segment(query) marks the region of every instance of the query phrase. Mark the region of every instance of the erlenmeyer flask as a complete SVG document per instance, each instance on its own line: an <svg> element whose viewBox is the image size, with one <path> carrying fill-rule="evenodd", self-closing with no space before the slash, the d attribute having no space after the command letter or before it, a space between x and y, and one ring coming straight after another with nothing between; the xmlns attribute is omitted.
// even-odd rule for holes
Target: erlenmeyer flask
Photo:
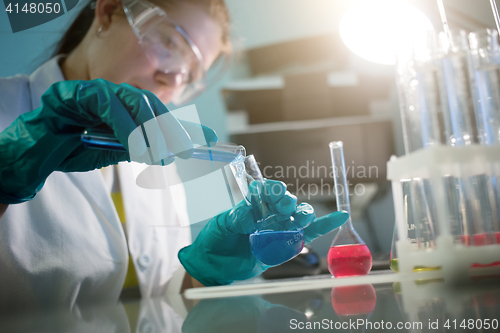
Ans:
<svg viewBox="0 0 500 333"><path fill-rule="evenodd" d="M399 264L396 243L399 239L397 228L397 224L395 224L392 243L391 247L390 260L390 268L395 272L399 272ZM408 241L410 241L411 245L414 249L415 252L418 248L418 242L416 238L416 232L414 224L408 224L406 233ZM442 268L439 266L433 267L418 265L413 267L413 272L424 271L438 270Z"/></svg>
<svg viewBox="0 0 500 333"><path fill-rule="evenodd" d="M302 228L297 227L294 223L294 218L290 216L272 213L263 197L264 187L264 180L253 154L246 157L240 156L231 164L231 168L238 184L247 202L252 208L252 213L256 221L255 231L249 235L250 247L254 256L261 262L270 266L276 266L294 258L300 253L304 245L304 233Z"/></svg>
<svg viewBox="0 0 500 333"><path fill-rule="evenodd" d="M403 207L404 217L406 224L406 235L412 246L416 246L417 242L416 235L416 227L414 221L412 206L412 202L410 197L411 191L411 179L401 180L402 191L403 193ZM397 252L396 243L399 239L397 228L397 223L395 223L390 256L390 267L394 272L399 272L398 259L399 257Z"/></svg>
<svg viewBox="0 0 500 333"><path fill-rule="evenodd" d="M396 245L397 240L398 242L397 223L395 223L394 227L390 256L390 269L397 273L398 271L399 273L398 259L398 255Z"/></svg>
<svg viewBox="0 0 500 333"><path fill-rule="evenodd" d="M410 244L411 251L424 250L435 247L435 234L432 228L433 222L429 223L428 219L434 215L429 211L427 203L421 192L422 184L421 179L405 179L401 181L403 197L403 208L405 223L405 233L406 239ZM399 239L399 234L397 228L397 223L395 223L390 256L390 267L394 272L399 272L399 258L396 244ZM441 267L431 267L418 265L413 267L413 271L436 270Z"/></svg>
<svg viewBox="0 0 500 333"><path fill-rule="evenodd" d="M327 256L328 268L332 275L336 277L341 277L367 274L370 270L372 266L372 257L369 249L353 228L350 216L346 223L340 227L338 232L333 240ZM329 143L332 160L337 209L346 211L350 214L349 191L345 171L345 165L343 151L343 143L339 141Z"/></svg>

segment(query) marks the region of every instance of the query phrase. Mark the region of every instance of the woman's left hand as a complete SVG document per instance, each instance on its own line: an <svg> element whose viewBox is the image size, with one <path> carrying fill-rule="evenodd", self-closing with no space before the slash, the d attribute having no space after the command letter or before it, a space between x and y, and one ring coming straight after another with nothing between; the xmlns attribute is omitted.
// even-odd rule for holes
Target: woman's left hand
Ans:
<svg viewBox="0 0 500 333"><path fill-rule="evenodd" d="M261 274L268 266L263 264L255 258L251 251L249 241L249 234L254 231L256 221L247 202L243 201L232 209L222 213L209 221L192 244L180 250L178 256L186 271L194 278L206 286L224 285L229 284L236 280L244 280ZM297 198L288 192L284 183L272 180L265 180L263 196L270 210L283 215L293 216L296 224L304 229L305 244L337 228L348 220L348 212L338 211L316 219L314 211L311 205L304 203L297 205ZM249 185L255 186L256 182Z"/></svg>

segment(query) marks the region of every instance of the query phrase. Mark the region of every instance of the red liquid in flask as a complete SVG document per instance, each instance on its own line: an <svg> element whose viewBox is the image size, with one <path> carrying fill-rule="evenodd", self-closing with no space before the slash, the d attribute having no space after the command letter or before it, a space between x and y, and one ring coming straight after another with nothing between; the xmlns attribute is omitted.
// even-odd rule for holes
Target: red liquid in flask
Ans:
<svg viewBox="0 0 500 333"><path fill-rule="evenodd" d="M371 270L372 264L372 258L369 248L364 244L352 244L348 245L340 245L331 247L328 253L327 258L328 267L331 274L336 277L342 277L360 275L365 275Z"/></svg>

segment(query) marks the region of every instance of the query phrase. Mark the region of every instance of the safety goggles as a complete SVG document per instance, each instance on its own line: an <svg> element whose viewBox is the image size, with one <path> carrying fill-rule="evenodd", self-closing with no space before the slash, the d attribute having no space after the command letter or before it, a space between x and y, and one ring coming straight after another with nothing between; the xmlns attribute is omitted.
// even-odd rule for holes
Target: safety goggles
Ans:
<svg viewBox="0 0 500 333"><path fill-rule="evenodd" d="M216 71L221 73L213 75L208 75L204 68L202 54L183 29L168 17L165 11L159 7L145 0L122 0L122 6L127 18L145 53L150 62L159 70L167 74L175 75L175 79L181 82L176 82L181 88L176 89L172 98L172 102L178 105L189 102L203 92L207 86L212 81L221 77L227 66L220 63L221 59L210 68L210 72Z"/></svg>

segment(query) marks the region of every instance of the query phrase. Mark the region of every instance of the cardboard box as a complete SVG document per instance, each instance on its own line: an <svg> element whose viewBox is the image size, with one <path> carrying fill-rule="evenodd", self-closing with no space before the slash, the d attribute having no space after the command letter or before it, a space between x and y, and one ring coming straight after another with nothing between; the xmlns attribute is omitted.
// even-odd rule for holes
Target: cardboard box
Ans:
<svg viewBox="0 0 500 333"><path fill-rule="evenodd" d="M314 64L328 63L337 68L344 68L348 65L349 57L349 51L341 39L339 34L325 34L264 46L247 50L246 52L252 75L259 75L280 72L292 68L308 66Z"/></svg>
<svg viewBox="0 0 500 333"><path fill-rule="evenodd" d="M301 184L316 184L325 188L333 184L330 153L328 145L331 141L343 141L346 168L348 180L352 183L381 182L386 180L386 163L394 152L394 148L391 119L384 117L360 116L354 117L331 118L322 120L288 122L251 126L245 131L231 136L231 141L245 146L248 154L254 154L265 177L280 180L292 185L292 189L298 190Z"/></svg>
<svg viewBox="0 0 500 333"><path fill-rule="evenodd" d="M309 73L293 75L288 75L284 77L284 88L282 94L282 99L283 121L315 119L322 118L327 118L332 116L331 111L330 88L327 81L328 72L318 72L316 73Z"/></svg>
<svg viewBox="0 0 500 333"><path fill-rule="evenodd" d="M225 101L227 109L230 111L236 111L245 110L248 114L248 120L250 124L266 123L271 122L278 122L283 120L282 99L282 89L258 89L256 90L223 90L223 97Z"/></svg>
<svg viewBox="0 0 500 333"><path fill-rule="evenodd" d="M375 99L388 98L390 88L394 83L394 79L380 76L360 76L349 69L350 52L341 39L338 33L314 36L255 48L246 51L246 58L253 77L230 82L222 92L228 111L247 110L250 124L341 117L370 114L370 103Z"/></svg>
<svg viewBox="0 0 500 333"><path fill-rule="evenodd" d="M370 115L370 101L387 98L393 82L393 78L384 78L365 76L355 76L355 84L340 81L333 85L329 77L333 73L325 72L314 72L282 76L280 82L269 85L262 78L254 79L263 82L262 87L257 84L252 83L252 79L245 80L247 84L240 84L236 87L230 87L223 90L223 95L228 111L234 111L247 110L250 124L257 124L273 122L316 119L364 115ZM275 82L275 78L269 80Z"/></svg>

